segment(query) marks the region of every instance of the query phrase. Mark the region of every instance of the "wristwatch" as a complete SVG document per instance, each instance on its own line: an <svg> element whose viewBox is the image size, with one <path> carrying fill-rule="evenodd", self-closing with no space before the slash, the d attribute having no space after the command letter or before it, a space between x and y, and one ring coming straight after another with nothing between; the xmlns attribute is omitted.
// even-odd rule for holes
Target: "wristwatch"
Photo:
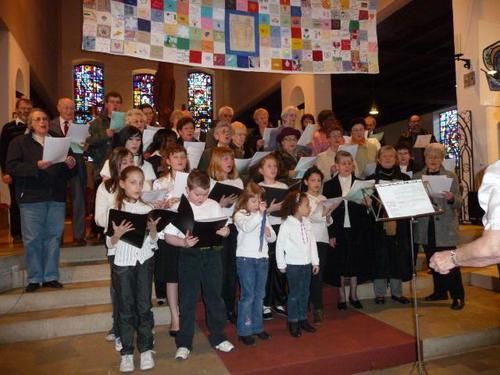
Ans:
<svg viewBox="0 0 500 375"><path fill-rule="evenodd" d="M451 260L453 264L457 267L459 266L459 265L456 258L456 250L451 250L450 253Z"/></svg>

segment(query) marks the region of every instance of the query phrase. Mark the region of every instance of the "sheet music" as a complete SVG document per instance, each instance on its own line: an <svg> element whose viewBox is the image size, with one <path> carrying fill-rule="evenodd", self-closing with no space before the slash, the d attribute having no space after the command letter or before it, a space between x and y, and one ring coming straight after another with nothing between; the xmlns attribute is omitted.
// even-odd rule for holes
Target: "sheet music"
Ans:
<svg viewBox="0 0 500 375"><path fill-rule="evenodd" d="M187 156L190 164L190 168L193 169L197 168L200 160L205 148L205 142L184 142L184 146L187 152Z"/></svg>
<svg viewBox="0 0 500 375"><path fill-rule="evenodd" d="M150 203L159 201L163 201L167 197L169 192L165 189L164 189L159 190L143 191L141 194L141 199L146 203Z"/></svg>
<svg viewBox="0 0 500 375"><path fill-rule="evenodd" d="M274 150L276 147L276 140L277 136L281 130L281 128L265 128L263 133L264 147L267 150Z"/></svg>
<svg viewBox="0 0 500 375"><path fill-rule="evenodd" d="M67 137L71 137L71 142L79 145L85 143L86 140L89 135L89 125L87 124L77 124L71 123L68 130Z"/></svg>
<svg viewBox="0 0 500 375"><path fill-rule="evenodd" d="M249 164L249 167L251 167L257 164L258 164L259 161L266 156L272 152L270 151L257 151L259 152L255 152Z"/></svg>
<svg viewBox="0 0 500 375"><path fill-rule="evenodd" d="M186 190L187 183L187 179L189 174L184 172L178 171L176 171L175 176L174 187L173 189L172 196L178 198L182 196Z"/></svg>
<svg viewBox="0 0 500 375"><path fill-rule="evenodd" d="M153 138L157 131L161 129L162 128L156 127L148 127L144 129L143 136L142 135L143 149L145 152L152 142Z"/></svg>
<svg viewBox="0 0 500 375"><path fill-rule="evenodd" d="M318 130L319 126L320 125L314 124L308 124L306 128L302 133L299 140L298 139L297 145L299 145L306 146L312 142L313 137L314 133Z"/></svg>
<svg viewBox="0 0 500 375"><path fill-rule="evenodd" d="M342 150L347 152L351 154L354 160L356 157L357 152L358 148L358 145L353 145L345 144L339 146L338 150Z"/></svg>
<svg viewBox="0 0 500 375"><path fill-rule="evenodd" d="M384 132L380 132L378 133L373 133L367 138L372 138L377 139L380 143L384 135Z"/></svg>
<svg viewBox="0 0 500 375"><path fill-rule="evenodd" d="M425 135L418 135L414 145L413 148L423 148L427 147L430 143L432 136L432 134L427 134Z"/></svg>
<svg viewBox="0 0 500 375"><path fill-rule="evenodd" d="M301 157L298 162L295 168L295 171L305 171L310 168L316 163L317 157L313 156L311 157Z"/></svg>
<svg viewBox="0 0 500 375"><path fill-rule="evenodd" d="M337 198L332 198L321 201L318 203L318 207L327 207L328 209L332 209L334 210L342 203L344 199L341 197L335 197Z"/></svg>
<svg viewBox="0 0 500 375"><path fill-rule="evenodd" d="M366 180L368 181L360 180L355 180L351 187L349 192L344 198L344 199L360 204L365 196L365 194L371 195L373 193L373 189L375 184L375 180Z"/></svg>
<svg viewBox="0 0 500 375"><path fill-rule="evenodd" d="M422 181L428 182L429 186L429 193L434 197L442 197L442 193L445 191L450 191L453 179L445 175L422 175Z"/></svg>
<svg viewBox="0 0 500 375"><path fill-rule="evenodd" d="M375 173L377 163L368 163L365 167L363 174L365 177L370 176Z"/></svg>
<svg viewBox="0 0 500 375"><path fill-rule="evenodd" d="M410 217L434 213L435 211L425 188L421 180L412 180L380 185L380 184L375 185L376 190L389 218L397 219L398 218Z"/></svg>
<svg viewBox="0 0 500 375"><path fill-rule="evenodd" d="M249 159L239 159L235 158L235 166L238 171L239 174L243 174L248 168L252 159L248 158Z"/></svg>
<svg viewBox="0 0 500 375"><path fill-rule="evenodd" d="M66 160L70 146L71 138L67 137L54 137L46 136L45 138L43 150L42 160L51 162L54 164L62 162Z"/></svg>
<svg viewBox="0 0 500 375"><path fill-rule="evenodd" d="M125 125L125 114L126 113L122 112L113 111L111 115L110 128L110 129L115 131L116 132L121 130Z"/></svg>

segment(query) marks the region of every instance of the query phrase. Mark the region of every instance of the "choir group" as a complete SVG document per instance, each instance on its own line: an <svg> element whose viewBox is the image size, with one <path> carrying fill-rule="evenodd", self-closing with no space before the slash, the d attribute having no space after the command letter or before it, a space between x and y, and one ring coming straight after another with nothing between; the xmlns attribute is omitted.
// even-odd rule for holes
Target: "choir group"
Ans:
<svg viewBox="0 0 500 375"><path fill-rule="evenodd" d="M348 198L357 180L404 181L430 175L443 175L452 179L451 188L432 198L444 214L419 219L415 228L415 246L421 245L429 258L436 252L454 249L458 239L458 211L462 202L456 175L443 167L444 148L431 138L423 148L414 147L420 135L426 135L416 114L409 119L408 127L394 147L385 144L383 134L375 132L376 120L372 117L353 119L347 134L332 110L321 111L316 119L308 114L301 117L300 126L295 126L298 111L294 106L283 109L278 127L271 127L267 110L261 107L254 112L254 129L232 119L234 113L230 107L221 108L215 127L206 133L197 131L195 122L187 112L173 111L170 125L161 127L156 123L153 110L148 106L126 112L122 129L112 126L113 112L120 111L121 95L111 92L105 97L105 112L90 123L89 136L81 147L93 162L96 193L94 218L97 232L103 227L112 278L113 326L107 337L121 354L120 371L134 371L134 339L140 354L140 369L154 368L153 342L152 284L158 304L168 303L171 317L170 333L177 345L176 359L187 359L192 349L198 297L202 293L210 344L221 352L235 350L224 334L225 321L233 322L242 345L256 345L256 340L270 340L263 321L280 316L286 318L289 335L298 338L303 332L314 333L324 319L323 283L338 287L337 309L364 308L357 294L357 285L372 280L376 304L385 304L387 294L393 303L410 304L403 294L402 283L411 279L413 262L411 248L409 220L377 222L371 212L379 203L374 197ZM28 292L34 291L40 286L59 287L57 266L64 214L65 181L74 175L77 152L71 151L61 164L43 161L43 150L47 137L56 136L50 131L46 111L34 108L26 118L27 132L12 139L2 171L13 178L16 201L19 205L23 240L28 260ZM464 293L459 267L444 275L433 273L435 291L424 299L431 301L453 298L451 309L460 310L464 305ZM166 220L149 214L139 246L129 240L139 227L133 220L110 220L110 210L142 215L163 210L177 213L176 219ZM147 129L155 133L145 147ZM191 226L184 224L187 215L192 218ZM197 226L211 233L201 233Z"/></svg>

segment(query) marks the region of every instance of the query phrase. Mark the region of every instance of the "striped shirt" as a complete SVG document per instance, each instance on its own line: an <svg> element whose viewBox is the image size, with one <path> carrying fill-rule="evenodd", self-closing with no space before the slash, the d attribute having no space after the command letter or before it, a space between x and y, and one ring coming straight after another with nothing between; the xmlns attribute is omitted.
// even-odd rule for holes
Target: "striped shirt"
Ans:
<svg viewBox="0 0 500 375"><path fill-rule="evenodd" d="M135 266L138 261L141 265L142 264L153 256L153 252L157 247L157 238L152 239L151 237L147 237L144 242L142 248L138 248L120 240L114 245L111 242L111 237L106 236L106 245L108 248L108 256L114 255L114 264L118 266ZM123 201L122 210L126 212L144 214L150 212L153 208L145 203L139 202L132 203Z"/></svg>

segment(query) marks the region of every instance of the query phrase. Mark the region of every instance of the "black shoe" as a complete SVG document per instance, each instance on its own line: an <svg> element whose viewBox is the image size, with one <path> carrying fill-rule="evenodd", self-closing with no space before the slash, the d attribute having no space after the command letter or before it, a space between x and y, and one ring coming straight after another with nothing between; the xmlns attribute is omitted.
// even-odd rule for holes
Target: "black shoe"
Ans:
<svg viewBox="0 0 500 375"><path fill-rule="evenodd" d="M424 298L425 301L440 301L447 300L449 296L440 294L434 293L430 295L429 295Z"/></svg>
<svg viewBox="0 0 500 375"><path fill-rule="evenodd" d="M323 310L319 309L320 310L314 310L313 313L313 323L316 324L321 324L321 323L324 319L324 317Z"/></svg>
<svg viewBox="0 0 500 375"><path fill-rule="evenodd" d="M231 312L227 312L227 320L232 324L236 324L237 320L237 317L235 312L233 311L229 311Z"/></svg>
<svg viewBox="0 0 500 375"><path fill-rule="evenodd" d="M256 343L254 337L250 335L248 336L240 336L238 337L241 342L245 345L248 346L255 346Z"/></svg>
<svg viewBox="0 0 500 375"><path fill-rule="evenodd" d="M179 331L180 330L169 330L169 336L172 337L176 337Z"/></svg>
<svg viewBox="0 0 500 375"><path fill-rule="evenodd" d="M305 320L303 320L299 321L299 325L300 329L302 329L307 332L311 333L316 332L316 328L315 328L311 325L310 324L307 319Z"/></svg>
<svg viewBox="0 0 500 375"><path fill-rule="evenodd" d="M376 297L375 299L375 303L378 304L385 304L385 297Z"/></svg>
<svg viewBox="0 0 500 375"><path fill-rule="evenodd" d="M463 299L453 299L453 301L450 308L453 310L460 310L464 308L465 303Z"/></svg>
<svg viewBox="0 0 500 375"><path fill-rule="evenodd" d="M262 332L254 334L254 336L255 336L262 340L269 340L271 337L272 336L265 331L262 331Z"/></svg>
<svg viewBox="0 0 500 375"><path fill-rule="evenodd" d="M354 300L350 298L349 301L350 305L357 309L362 309L363 307L359 300Z"/></svg>
<svg viewBox="0 0 500 375"><path fill-rule="evenodd" d="M300 337L301 335L299 324L298 322L288 322L288 328L291 335L292 336L296 338Z"/></svg>
<svg viewBox="0 0 500 375"><path fill-rule="evenodd" d="M276 305L278 306L274 306L271 308L272 312L278 315L286 318L288 315L285 307L281 305Z"/></svg>
<svg viewBox="0 0 500 375"><path fill-rule="evenodd" d="M26 286L25 291L25 292L30 293L34 292L41 287L39 283L30 283Z"/></svg>
<svg viewBox="0 0 500 375"><path fill-rule="evenodd" d="M45 287L57 289L63 288L63 284L62 284L56 280L52 280L54 281L44 282L42 285L42 287Z"/></svg>
<svg viewBox="0 0 500 375"><path fill-rule="evenodd" d="M411 301L407 298L403 296L398 296L400 297L395 296L391 296L391 299L402 304L409 304L410 302Z"/></svg>
<svg viewBox="0 0 500 375"><path fill-rule="evenodd" d="M337 309L340 310L347 310L347 306L346 302L338 302L337 305Z"/></svg>

